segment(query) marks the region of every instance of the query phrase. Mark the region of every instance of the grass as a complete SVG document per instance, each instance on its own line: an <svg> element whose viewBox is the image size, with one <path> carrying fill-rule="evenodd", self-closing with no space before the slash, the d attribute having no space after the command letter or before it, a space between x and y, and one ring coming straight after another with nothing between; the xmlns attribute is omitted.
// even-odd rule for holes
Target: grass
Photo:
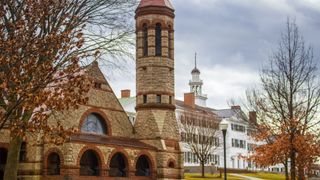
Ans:
<svg viewBox="0 0 320 180"><path fill-rule="evenodd" d="M244 174L240 174L243 175L252 177L259 178L266 180L283 180L285 179L285 175L281 174L268 173L264 173L260 172L262 173L256 173Z"/></svg>
<svg viewBox="0 0 320 180"><path fill-rule="evenodd" d="M185 173L185 180L210 180L208 179L215 180L223 180L223 178L219 178L219 174L205 174L205 178L203 178L202 179L201 174L191 173ZM244 180L241 178L229 175L228 176L227 175L228 179L229 180Z"/></svg>

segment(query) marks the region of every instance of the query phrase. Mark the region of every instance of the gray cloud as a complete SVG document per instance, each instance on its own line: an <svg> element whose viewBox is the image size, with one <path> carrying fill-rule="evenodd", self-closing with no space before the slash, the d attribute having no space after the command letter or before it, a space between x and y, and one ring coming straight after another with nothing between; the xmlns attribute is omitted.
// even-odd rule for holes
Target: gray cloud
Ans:
<svg viewBox="0 0 320 180"><path fill-rule="evenodd" d="M173 0L172 2L176 10L175 29L175 49L176 95L178 99L182 99L183 93L189 91L188 82L191 77L190 73L194 65L194 52L198 52L198 64L204 84L203 88L209 97L207 104L214 108L223 108L227 107L226 101L231 98L237 98L243 96L246 89L257 83L259 71L263 65L268 63L268 58L277 47L277 43L281 34L285 28L287 17L295 18L301 33L304 37L307 44L311 44L314 48L315 52L315 57L319 59L320 47L320 38L319 34L320 24L320 4L318 0L207 0ZM117 94L123 89L128 88L135 90L135 68L131 64L128 68L129 72L108 74L110 83Z"/></svg>

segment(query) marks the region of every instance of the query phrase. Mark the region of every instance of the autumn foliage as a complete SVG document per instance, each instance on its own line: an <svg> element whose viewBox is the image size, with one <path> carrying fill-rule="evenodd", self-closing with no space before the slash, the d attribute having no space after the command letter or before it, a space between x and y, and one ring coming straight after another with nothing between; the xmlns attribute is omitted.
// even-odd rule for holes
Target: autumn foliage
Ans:
<svg viewBox="0 0 320 180"><path fill-rule="evenodd" d="M272 129L263 127L263 125L260 125L258 130L254 133L252 135L255 140L262 142L267 141L268 143L254 147L254 153L249 159L254 161L254 162L263 167L267 167L271 165L281 164L286 162L290 156L291 149L294 149L296 154L296 167L298 171L299 177L302 177L310 171L313 164L316 163L318 157L320 153L320 144L317 140L317 138L314 134L308 133L303 134L299 133L295 134L292 145L291 146L290 135L284 129L275 135L274 131ZM295 122L297 129L298 127L297 120L291 120Z"/></svg>
<svg viewBox="0 0 320 180"><path fill-rule="evenodd" d="M66 132L59 122L54 126L50 127L46 120L52 112L65 110L71 107L77 107L79 103L85 103L86 99L84 95L88 90L89 84L84 71L79 65L79 61L84 56L75 53L83 44L84 40L82 36L81 28L74 28L76 22L75 17L71 17L66 14L58 20L55 20L53 15L60 9L68 5L66 0L64 4L59 1L43 0L39 1L33 0L25 1L2 1L0 9L0 92L0 128L4 127L9 128L13 136L17 136L24 137L28 133L40 132L46 134L55 133L63 136L63 132Z"/></svg>
<svg viewBox="0 0 320 180"><path fill-rule="evenodd" d="M282 34L278 48L270 58L269 66L266 66L261 73L260 77L261 81L261 88L247 91L247 97L250 107L257 112L258 122L251 125L257 130L252 136L257 140L264 143L255 148L255 153L252 158L256 162L262 166L268 166L280 163L284 165L286 172L286 178L289 179L289 170L291 179L304 179L310 169L312 164L320 157L320 146L319 142L320 138L320 121L318 117L320 104L320 89L318 64L314 60L312 48L307 48L295 22L288 19L285 32Z"/></svg>

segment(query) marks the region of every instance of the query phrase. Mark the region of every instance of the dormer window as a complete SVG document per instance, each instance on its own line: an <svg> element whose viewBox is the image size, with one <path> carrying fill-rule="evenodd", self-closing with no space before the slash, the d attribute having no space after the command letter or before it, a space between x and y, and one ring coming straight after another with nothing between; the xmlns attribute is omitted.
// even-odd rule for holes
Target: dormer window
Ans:
<svg viewBox="0 0 320 180"><path fill-rule="evenodd" d="M159 23L156 24L155 33L155 47L156 45L155 49L156 53L155 51L156 55L155 53L156 56L161 56L162 54L162 41L161 43L162 38L161 31L162 33L161 24Z"/></svg>

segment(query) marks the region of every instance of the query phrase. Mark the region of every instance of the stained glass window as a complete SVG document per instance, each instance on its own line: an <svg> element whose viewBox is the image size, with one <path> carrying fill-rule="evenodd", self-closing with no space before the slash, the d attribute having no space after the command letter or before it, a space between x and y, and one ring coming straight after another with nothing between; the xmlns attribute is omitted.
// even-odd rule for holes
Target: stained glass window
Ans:
<svg viewBox="0 0 320 180"><path fill-rule="evenodd" d="M106 125L100 116L95 114L91 114L88 116L87 117L82 125L81 130L83 132L99 134L107 134L107 130Z"/></svg>

